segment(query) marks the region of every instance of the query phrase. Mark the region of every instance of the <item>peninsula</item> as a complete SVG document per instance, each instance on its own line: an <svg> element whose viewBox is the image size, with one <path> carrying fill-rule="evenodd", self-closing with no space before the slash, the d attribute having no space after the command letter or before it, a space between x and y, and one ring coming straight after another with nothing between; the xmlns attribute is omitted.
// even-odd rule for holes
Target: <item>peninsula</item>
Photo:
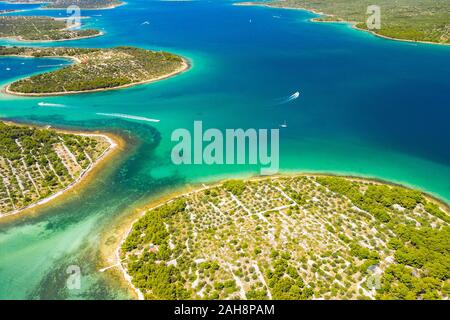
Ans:
<svg viewBox="0 0 450 320"><path fill-rule="evenodd" d="M158 52L132 47L119 47L107 49L67 48L0 47L0 56L18 56L39 58L44 57L59 57L72 59L75 63L57 70L29 77L12 83L6 86L5 91L10 94L29 96L42 96L71 94L93 92L116 89L159 80L181 73L189 68L188 62L182 57L166 52Z"/></svg>
<svg viewBox="0 0 450 320"><path fill-rule="evenodd" d="M91 29L68 29L64 19L59 19L43 16L0 16L0 38L9 38L21 41L31 41L44 42L57 41L74 40L98 36L102 34L99 30Z"/></svg>
<svg viewBox="0 0 450 320"><path fill-rule="evenodd" d="M87 134L62 132L50 129L43 129L0 122L0 218L20 213L24 210L46 203L60 195L78 182L111 150L116 146L116 142L106 135L96 134Z"/></svg>
<svg viewBox="0 0 450 320"><path fill-rule="evenodd" d="M399 186L358 178L314 175L300 175L259 178L248 180L232 180L202 188L177 197L147 211L134 223L121 245L118 258L125 274L141 297L148 299L445 299L450 297L450 217L447 205L418 191Z"/></svg>
<svg viewBox="0 0 450 320"><path fill-rule="evenodd" d="M324 22L350 22L358 29L369 31L375 35L392 39L397 40L443 44L450 44L450 2L446 0L380 0L375 3L369 0L278 0L280 1L246 2L237 3L237 5L258 5L278 8L297 9L303 9L322 15L318 18L313 19L313 21ZM368 30L366 23L368 17L367 13L367 7L375 4L381 8L381 29Z"/></svg>

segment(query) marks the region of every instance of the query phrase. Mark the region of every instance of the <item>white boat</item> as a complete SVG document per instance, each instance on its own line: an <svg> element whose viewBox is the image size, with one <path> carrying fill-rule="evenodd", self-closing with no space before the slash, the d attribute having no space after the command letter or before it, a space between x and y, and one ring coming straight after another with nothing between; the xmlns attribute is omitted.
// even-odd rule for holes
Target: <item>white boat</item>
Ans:
<svg viewBox="0 0 450 320"><path fill-rule="evenodd" d="M288 99L291 100L297 99L300 95L300 94L298 91L296 92L289 97Z"/></svg>

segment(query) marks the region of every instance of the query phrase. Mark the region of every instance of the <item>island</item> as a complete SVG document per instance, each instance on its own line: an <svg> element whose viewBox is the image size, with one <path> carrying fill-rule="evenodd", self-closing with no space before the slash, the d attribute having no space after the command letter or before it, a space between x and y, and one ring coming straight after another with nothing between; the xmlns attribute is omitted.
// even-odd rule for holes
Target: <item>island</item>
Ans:
<svg viewBox="0 0 450 320"><path fill-rule="evenodd" d="M134 223L117 250L117 258L125 276L141 298L150 299L448 299L450 295L450 214L447 205L419 191L378 181L349 177L304 174L254 178L247 180L231 180L208 186L175 197L144 212Z"/></svg>
<svg viewBox="0 0 450 320"><path fill-rule="evenodd" d="M90 48L65 48L61 47L49 48L21 47L10 47L0 46L0 56L16 56L40 58L45 57L59 57L72 59L75 63L57 70L32 76L12 83L6 86L5 93L28 96L42 96L71 94L93 92L122 88L155 81L170 77L189 69L189 64L183 57L167 52L158 52L132 47L119 47L108 49Z"/></svg>
<svg viewBox="0 0 450 320"><path fill-rule="evenodd" d="M368 31L378 36L398 40L443 44L450 44L450 36L449 32L450 24L450 2L447 0L381 0L374 2L370 0L335 0L331 1L323 0L282 0L278 1L242 2L236 5L260 5L278 8L299 9L307 10L322 15L312 20L319 22L349 22L353 24L355 28ZM381 29L368 30L366 23L368 17L367 10L368 6L375 4L381 8Z"/></svg>
<svg viewBox="0 0 450 320"><path fill-rule="evenodd" d="M0 1L3 2L15 4L42 4L44 9L66 9L70 6L76 5L81 9L88 10L111 9L124 4L124 1L112 0L44 0L8 0L4 1Z"/></svg>
<svg viewBox="0 0 450 320"><path fill-rule="evenodd" d="M73 5L77 6L85 10L90 9L94 10L99 9L111 9L124 4L124 2L115 0L51 0L44 8L62 9L60 8L65 9L70 6Z"/></svg>
<svg viewBox="0 0 450 320"><path fill-rule="evenodd" d="M102 159L117 145L113 139L103 134L95 134L71 133L0 122L0 218L17 214L27 209L46 203L60 195L80 181Z"/></svg>
<svg viewBox="0 0 450 320"><path fill-rule="evenodd" d="M91 29L80 29L68 28L65 19L60 19L43 16L0 16L0 38L8 38L20 41L30 41L46 42L55 41L76 40L84 38L89 38L98 36L102 34L99 30Z"/></svg>

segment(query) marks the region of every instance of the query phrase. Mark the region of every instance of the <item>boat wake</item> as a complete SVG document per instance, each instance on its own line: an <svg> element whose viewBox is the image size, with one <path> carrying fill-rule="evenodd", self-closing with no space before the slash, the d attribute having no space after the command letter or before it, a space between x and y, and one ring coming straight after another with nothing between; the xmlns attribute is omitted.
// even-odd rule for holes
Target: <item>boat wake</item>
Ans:
<svg viewBox="0 0 450 320"><path fill-rule="evenodd" d="M65 64L60 63L62 64L47 65L40 65L36 67L41 68L56 67L62 66Z"/></svg>
<svg viewBox="0 0 450 320"><path fill-rule="evenodd" d="M149 118L138 116L124 114L116 113L96 113L96 114L101 116L112 117L129 119L141 121L152 122L158 123L161 120Z"/></svg>
<svg viewBox="0 0 450 320"><path fill-rule="evenodd" d="M66 106L62 104L50 103L43 102L39 102L38 105L38 106L43 107L52 107L61 108L65 108Z"/></svg>
<svg viewBox="0 0 450 320"><path fill-rule="evenodd" d="M277 99L277 103L275 104L279 105L288 103L299 98L300 94L297 90L296 92L287 97L282 97L284 98Z"/></svg>

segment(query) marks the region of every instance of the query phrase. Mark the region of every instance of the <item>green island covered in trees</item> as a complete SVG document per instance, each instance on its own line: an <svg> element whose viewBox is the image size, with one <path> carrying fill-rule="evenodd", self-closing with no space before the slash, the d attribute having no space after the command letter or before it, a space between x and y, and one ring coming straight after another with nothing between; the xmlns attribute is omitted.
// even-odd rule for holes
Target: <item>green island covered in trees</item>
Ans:
<svg viewBox="0 0 450 320"><path fill-rule="evenodd" d="M1 2L13 3L30 4L43 4L43 8L60 9L65 9L73 5L77 6L82 9L108 9L116 7L122 5L124 2L116 0L44 0L6 0Z"/></svg>
<svg viewBox="0 0 450 320"><path fill-rule="evenodd" d="M88 135L64 133L53 130L7 124L0 122L0 217L17 213L30 206L44 200L68 187L81 178L112 146L110 140L101 135Z"/></svg>
<svg viewBox="0 0 450 320"><path fill-rule="evenodd" d="M376 181L345 177L310 175L298 175L261 178L248 180L231 180L217 185L207 186L175 198L148 211L135 222L121 245L120 256L122 266L131 278L132 284L148 299L448 299L450 295L450 218L448 206L418 191Z"/></svg>
<svg viewBox="0 0 450 320"><path fill-rule="evenodd" d="M182 57L166 52L158 52L132 47L118 47L109 49L65 48L61 47L55 48L10 47L0 46L0 56L19 56L40 58L45 57L60 57L73 59L75 63L57 70L32 76L9 84L6 88L6 93L22 95L57 95L114 89L159 80L180 73L188 68L188 64Z"/></svg>
<svg viewBox="0 0 450 320"><path fill-rule="evenodd" d="M91 29L68 29L64 19L56 19L51 17L41 16L0 16L0 38L11 38L22 41L54 41L73 40L82 38L86 38L98 36L102 34L99 30Z"/></svg>
<svg viewBox="0 0 450 320"><path fill-rule="evenodd" d="M108 9L116 7L121 5L125 2L114 0L50 0L48 4L44 6L47 8L62 8L64 9L72 5L78 6L82 9Z"/></svg>
<svg viewBox="0 0 450 320"><path fill-rule="evenodd" d="M402 40L430 42L444 44L450 44L450 1L446 0L379 0L375 2L370 0L280 0L276 1L246 2L239 4L243 5L261 5L282 8L297 8L309 10L322 14L319 18L315 18L314 21L340 21L353 22L358 29L368 30L366 21L369 16L367 13L368 6L373 5L379 6L381 10L381 30L374 29L370 31L378 35L390 38Z"/></svg>

